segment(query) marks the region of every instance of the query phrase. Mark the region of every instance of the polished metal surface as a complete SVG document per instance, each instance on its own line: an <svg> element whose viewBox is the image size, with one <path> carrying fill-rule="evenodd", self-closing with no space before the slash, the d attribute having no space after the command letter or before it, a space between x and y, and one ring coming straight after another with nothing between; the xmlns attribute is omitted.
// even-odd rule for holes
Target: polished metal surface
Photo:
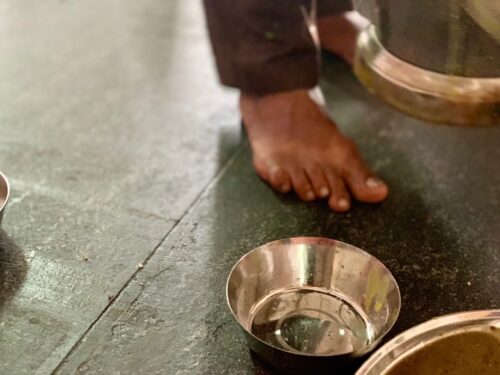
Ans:
<svg viewBox="0 0 500 375"><path fill-rule="evenodd" d="M477 126L484 125L500 125L500 24L497 19L500 14L500 2L496 0L453 0L437 2L432 0L413 1L409 0L354 0L355 8L371 21L371 27L361 35L358 45L358 56L355 66L355 70L362 83L373 92L400 110L420 119L448 124Z"/></svg>
<svg viewBox="0 0 500 375"><path fill-rule="evenodd" d="M424 69L444 74L468 77L500 77L500 26L497 18L500 14L500 2L496 0L449 0L445 1L425 0L354 0L355 7L370 20L376 29L379 40L388 51L406 62Z"/></svg>
<svg viewBox="0 0 500 375"><path fill-rule="evenodd" d="M371 255L353 246L329 239L300 237L272 242L250 251L234 266L227 283L227 298L231 311L246 333L251 348L278 367L309 358L350 358L360 356L372 350L396 321L400 307L400 294L396 281L384 265Z"/></svg>
<svg viewBox="0 0 500 375"><path fill-rule="evenodd" d="M475 331L493 332L490 327L496 328L497 336L500 328L500 310L484 310L482 311L475 311L452 314L433 319L410 329L397 336L387 343L374 353L356 373L356 375L382 375L404 358L418 350L419 350L444 337L462 332Z"/></svg>
<svg viewBox="0 0 500 375"><path fill-rule="evenodd" d="M447 75L424 69L406 62L387 51L378 39L374 26L372 25L361 33L358 39L358 51L354 70L359 80L371 91L395 107L415 117L435 122L469 126L485 126L500 125L500 78L470 78Z"/></svg>
<svg viewBox="0 0 500 375"><path fill-rule="evenodd" d="M1 224L5 207L9 198L10 191L10 187L7 179L5 175L1 172L0 173L0 226Z"/></svg>

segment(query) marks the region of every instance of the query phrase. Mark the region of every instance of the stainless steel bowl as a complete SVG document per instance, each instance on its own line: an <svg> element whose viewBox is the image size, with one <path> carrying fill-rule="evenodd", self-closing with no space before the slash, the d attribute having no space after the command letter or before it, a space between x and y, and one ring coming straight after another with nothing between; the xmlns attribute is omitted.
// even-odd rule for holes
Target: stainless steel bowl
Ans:
<svg viewBox="0 0 500 375"><path fill-rule="evenodd" d="M9 198L10 190L9 184L7 179L4 174L0 171L0 226L1 224L5 207Z"/></svg>
<svg viewBox="0 0 500 375"><path fill-rule="evenodd" d="M272 242L252 250L240 259L231 272L227 284L227 300L232 313L245 332L251 349L277 368L293 372L339 364L350 358L358 357L372 350L395 323L400 309L400 293L395 279L384 265L371 255L353 246L331 239L300 237Z"/></svg>
<svg viewBox="0 0 500 375"><path fill-rule="evenodd" d="M383 346L370 357L356 373L356 375L379 375L387 372L403 359L415 352L426 347L439 340L452 335L467 331L491 331L490 327L500 329L500 310L485 310L481 311L475 311L452 314L433 319L410 329L397 336Z"/></svg>

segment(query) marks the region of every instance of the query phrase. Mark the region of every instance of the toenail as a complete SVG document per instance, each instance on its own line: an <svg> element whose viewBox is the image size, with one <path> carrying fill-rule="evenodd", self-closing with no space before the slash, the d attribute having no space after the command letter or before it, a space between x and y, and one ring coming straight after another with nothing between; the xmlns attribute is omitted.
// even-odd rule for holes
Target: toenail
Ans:
<svg viewBox="0 0 500 375"><path fill-rule="evenodd" d="M313 200L315 197L314 193L312 191L308 191L305 196L306 196L306 199L309 200Z"/></svg>
<svg viewBox="0 0 500 375"><path fill-rule="evenodd" d="M326 187L322 187L319 192L320 196L321 197L323 198L328 196L329 194L329 189Z"/></svg>
<svg viewBox="0 0 500 375"><path fill-rule="evenodd" d="M347 199L343 198L341 198L338 202L338 207L342 209L348 209L349 207L349 201Z"/></svg>
<svg viewBox="0 0 500 375"><path fill-rule="evenodd" d="M284 193L288 192L290 190L290 186L286 184L280 186L280 191Z"/></svg>
<svg viewBox="0 0 500 375"><path fill-rule="evenodd" d="M367 187L371 188L375 188L379 187L384 184L383 183L379 178L373 177L371 177L367 179L366 182L365 181Z"/></svg>

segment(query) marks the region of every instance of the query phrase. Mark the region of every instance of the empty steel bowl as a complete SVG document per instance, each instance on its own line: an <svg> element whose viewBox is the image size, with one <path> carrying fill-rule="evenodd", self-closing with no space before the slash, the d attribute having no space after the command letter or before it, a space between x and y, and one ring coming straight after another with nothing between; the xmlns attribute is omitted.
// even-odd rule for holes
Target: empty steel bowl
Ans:
<svg viewBox="0 0 500 375"><path fill-rule="evenodd" d="M466 332L478 332L495 336L500 342L500 310L483 310L457 313L438 317L416 326L400 334L388 342L373 354L356 373L356 375L379 375L388 372L400 363L414 353L429 347L439 340ZM481 373L477 371L468 371L464 369L465 363L461 357L459 364L464 373ZM445 358L447 363L452 365L454 355L452 353ZM477 348L480 343L476 336L473 343ZM425 373L432 373L432 369L428 369ZM490 369L495 373L499 373L497 369ZM450 374L455 372L450 369ZM432 365L437 366L436 361ZM480 361L474 360L475 364Z"/></svg>
<svg viewBox="0 0 500 375"><path fill-rule="evenodd" d="M1 224L4 211L6 205L9 197L10 189L8 181L4 174L0 171L0 224Z"/></svg>
<svg viewBox="0 0 500 375"><path fill-rule="evenodd" d="M245 331L250 348L275 367L293 372L340 364L347 359L360 356L372 350L395 323L400 309L400 293L395 279L384 265L371 255L353 246L330 239L301 237L272 242L252 250L240 259L231 272L227 284L227 297L229 306L234 316Z"/></svg>

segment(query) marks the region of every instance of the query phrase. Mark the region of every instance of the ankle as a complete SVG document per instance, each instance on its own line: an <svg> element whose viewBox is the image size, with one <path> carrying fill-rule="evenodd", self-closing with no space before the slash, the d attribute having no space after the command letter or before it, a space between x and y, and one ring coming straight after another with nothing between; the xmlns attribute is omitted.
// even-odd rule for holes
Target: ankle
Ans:
<svg viewBox="0 0 500 375"><path fill-rule="evenodd" d="M241 92L239 103L241 112L244 113L249 111L254 112L259 112L263 114L266 112L270 113L282 112L285 110L290 110L293 106L310 99L309 90L307 89L298 89L296 90L279 92L265 95L256 95L251 93Z"/></svg>

